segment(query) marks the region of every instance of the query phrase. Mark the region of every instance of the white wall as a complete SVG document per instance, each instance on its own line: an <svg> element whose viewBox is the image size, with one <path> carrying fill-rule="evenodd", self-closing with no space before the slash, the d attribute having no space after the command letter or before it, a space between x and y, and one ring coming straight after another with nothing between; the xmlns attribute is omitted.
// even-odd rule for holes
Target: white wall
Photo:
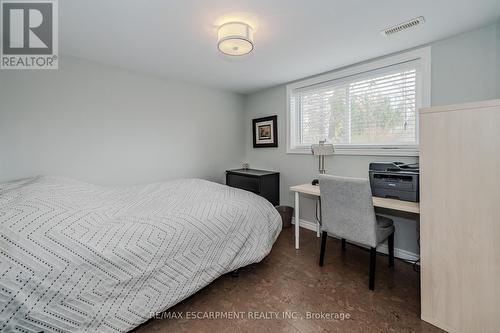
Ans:
<svg viewBox="0 0 500 333"><path fill-rule="evenodd" d="M244 138L241 134L242 122L242 96L235 94L187 84L175 83L71 57L63 57L60 62L60 69L56 71L43 70L35 71L0 71L0 182L39 174L67 176L86 181L103 184L126 184L150 182L183 177L200 177L222 182L225 169L240 165L244 152Z"/></svg>
<svg viewBox="0 0 500 333"><path fill-rule="evenodd" d="M432 52L432 104L436 105L494 98L500 98L500 76L496 76L500 51L499 35L500 30L496 24L431 44ZM245 101L246 133L246 160L254 168L275 170L281 172L281 204L293 206L293 194L289 190L290 186L311 181L317 174L317 158L310 155L300 155L286 154L285 132L286 102L286 85L282 85L247 96ZM326 164L327 173L356 177L368 177L368 164L372 161L391 161L414 162L417 158L368 156L337 156L327 157ZM252 148L252 138L251 119L278 114L279 148ZM408 217L396 216L395 220L396 228L395 247L412 253L418 253L416 222ZM314 199L304 198L301 202L301 219L314 222Z"/></svg>
<svg viewBox="0 0 500 333"><path fill-rule="evenodd" d="M486 27L436 42L432 44L432 105L442 105L499 98L500 89L500 22Z"/></svg>

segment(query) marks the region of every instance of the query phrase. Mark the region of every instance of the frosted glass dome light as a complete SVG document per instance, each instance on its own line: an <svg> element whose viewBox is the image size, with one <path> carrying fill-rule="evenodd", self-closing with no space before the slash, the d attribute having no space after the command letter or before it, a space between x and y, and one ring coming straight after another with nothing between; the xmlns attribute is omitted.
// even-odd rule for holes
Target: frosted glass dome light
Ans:
<svg viewBox="0 0 500 333"><path fill-rule="evenodd" d="M253 32L253 28L249 25L243 22L228 22L219 26L218 31L218 47L219 51L227 55L236 56L246 55L254 49Z"/></svg>

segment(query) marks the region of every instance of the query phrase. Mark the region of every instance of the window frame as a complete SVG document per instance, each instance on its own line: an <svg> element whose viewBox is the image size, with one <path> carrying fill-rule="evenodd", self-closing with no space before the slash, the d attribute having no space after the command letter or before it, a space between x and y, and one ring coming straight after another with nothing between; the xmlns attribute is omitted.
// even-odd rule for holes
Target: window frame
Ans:
<svg viewBox="0 0 500 333"><path fill-rule="evenodd" d="M419 156L419 120L418 109L425 107L429 107L431 103L431 47L429 46L404 52L360 64L347 67L343 69L316 76L291 83L286 86L286 150L287 154L311 154L310 146L306 145L298 146L295 139L298 133L299 116L291 107L291 97L294 90L331 81L348 79L348 77L360 75L385 68L413 61L419 62L416 78L416 87L417 91L416 102L416 125L417 129L416 138L416 144L408 145L397 144L393 145L387 145L365 144L361 145L339 144L334 145L336 155L368 155L391 156Z"/></svg>

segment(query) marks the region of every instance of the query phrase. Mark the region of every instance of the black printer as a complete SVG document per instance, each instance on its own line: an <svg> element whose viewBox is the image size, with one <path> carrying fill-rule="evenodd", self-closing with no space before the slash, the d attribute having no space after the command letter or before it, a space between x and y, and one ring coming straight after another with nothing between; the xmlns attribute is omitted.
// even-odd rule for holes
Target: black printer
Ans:
<svg viewBox="0 0 500 333"><path fill-rule="evenodd" d="M418 163L412 164L407 164L400 162L374 162L369 164L369 176L372 193L373 196L387 198L392 198L406 201L417 202L419 201L419 168Z"/></svg>

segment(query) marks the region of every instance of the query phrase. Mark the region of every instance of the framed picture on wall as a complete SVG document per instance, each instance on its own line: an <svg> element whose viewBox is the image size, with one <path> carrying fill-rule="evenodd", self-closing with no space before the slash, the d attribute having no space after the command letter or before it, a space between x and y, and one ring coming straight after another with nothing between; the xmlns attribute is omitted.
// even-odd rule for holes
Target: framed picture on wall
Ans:
<svg viewBox="0 0 500 333"><path fill-rule="evenodd" d="M255 148L278 147L277 119L277 115L267 117L255 119L252 120L253 128L253 147Z"/></svg>

